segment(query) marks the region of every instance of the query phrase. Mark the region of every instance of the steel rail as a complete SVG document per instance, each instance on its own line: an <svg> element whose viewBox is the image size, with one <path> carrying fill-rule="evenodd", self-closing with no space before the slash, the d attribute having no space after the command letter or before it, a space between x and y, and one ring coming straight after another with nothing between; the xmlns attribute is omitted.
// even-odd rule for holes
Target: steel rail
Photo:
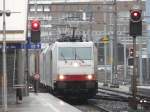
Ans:
<svg viewBox="0 0 150 112"><path fill-rule="evenodd" d="M113 93L117 95L118 93L119 95L117 96L122 95L128 95L129 97L133 94L132 93L120 91L118 90L114 90L106 88L99 87L99 89L112 92ZM137 97L141 97L144 98L142 97L149 99L150 101L150 96L145 95L140 93L141 94L137 94Z"/></svg>
<svg viewBox="0 0 150 112"><path fill-rule="evenodd" d="M104 107L97 104L93 101L89 101L87 102L101 112L114 112Z"/></svg>
<svg viewBox="0 0 150 112"><path fill-rule="evenodd" d="M123 92L115 90L105 89L107 88L102 88L100 89L104 91L98 91L101 92L104 94L111 95L109 96L103 96L103 97L99 95L96 96L95 99L102 99L114 101L129 102L129 101L132 96L132 94L131 93ZM143 103L146 105L150 105L150 96L147 96L143 94L138 95L140 94L137 94L136 99L139 104L141 103L141 99L142 101L143 99L147 101Z"/></svg>

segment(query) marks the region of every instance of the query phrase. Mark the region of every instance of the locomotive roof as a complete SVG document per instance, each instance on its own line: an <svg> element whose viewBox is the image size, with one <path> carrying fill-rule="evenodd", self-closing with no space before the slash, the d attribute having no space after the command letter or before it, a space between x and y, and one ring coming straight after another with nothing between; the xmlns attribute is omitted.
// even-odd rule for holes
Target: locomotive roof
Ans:
<svg viewBox="0 0 150 112"><path fill-rule="evenodd" d="M92 42L55 42L55 46L62 47L86 47L93 46L94 43Z"/></svg>

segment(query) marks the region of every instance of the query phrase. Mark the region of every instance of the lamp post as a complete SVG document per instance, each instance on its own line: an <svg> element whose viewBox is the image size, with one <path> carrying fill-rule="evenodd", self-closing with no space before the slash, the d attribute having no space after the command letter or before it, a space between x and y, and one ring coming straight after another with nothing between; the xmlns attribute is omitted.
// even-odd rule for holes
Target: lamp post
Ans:
<svg viewBox="0 0 150 112"><path fill-rule="evenodd" d="M106 67L107 63L107 46L108 42L104 42L104 62L105 68L104 66L105 70L104 68L105 72L105 80L103 86L108 86L107 79L107 65ZM107 13L104 12L104 31L105 35L104 38L108 37L106 36L107 34ZM104 7L105 11L107 7L105 5ZM104 4L106 4L106 0L104 0Z"/></svg>
<svg viewBox="0 0 150 112"><path fill-rule="evenodd" d="M113 37L114 35L113 44L113 66L112 64L113 70L112 68L113 72L113 77L111 78L113 78L111 87L118 88L119 88L118 77L117 67L118 61L118 51L117 36L117 0L112 1L115 3L113 3L114 5L114 14L113 12L114 16L114 32Z"/></svg>
<svg viewBox="0 0 150 112"><path fill-rule="evenodd" d="M5 16L10 16L10 11L6 11L5 8L5 0L3 0L3 9L4 10L0 11L0 16L3 16L3 47L2 51L3 59L2 57L3 61L3 88L2 93L3 91L2 95L4 96L2 96L3 100L3 111L5 112L9 111L7 109L7 72L6 65L7 67L6 60L6 27Z"/></svg>

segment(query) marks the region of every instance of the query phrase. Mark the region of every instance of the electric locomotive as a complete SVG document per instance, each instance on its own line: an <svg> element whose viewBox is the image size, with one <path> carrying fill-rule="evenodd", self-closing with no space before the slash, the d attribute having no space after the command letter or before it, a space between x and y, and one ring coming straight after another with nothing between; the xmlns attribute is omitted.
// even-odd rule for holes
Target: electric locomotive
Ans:
<svg viewBox="0 0 150 112"><path fill-rule="evenodd" d="M70 39L72 40L66 39L66 41L63 41L63 39L57 41L43 50L43 51L40 55L40 82L45 85L49 87L49 90L57 95L61 96L74 97L90 98L96 95L98 88L98 83L96 77L97 60L97 56L96 54L97 52L93 42L83 42L79 36L78 40L76 36L76 39L72 38Z"/></svg>

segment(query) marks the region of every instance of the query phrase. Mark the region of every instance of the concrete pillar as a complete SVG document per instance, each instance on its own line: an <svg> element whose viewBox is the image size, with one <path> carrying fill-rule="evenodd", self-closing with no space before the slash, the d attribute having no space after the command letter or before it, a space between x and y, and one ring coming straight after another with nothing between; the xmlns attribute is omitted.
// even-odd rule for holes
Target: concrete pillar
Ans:
<svg viewBox="0 0 150 112"><path fill-rule="evenodd" d="M149 8L150 4L150 0L146 0L145 4L146 6L146 16L145 14L146 18L147 27L148 35L148 40L147 43L148 41L147 46L147 50L148 58L150 58L150 6ZM147 79L149 79L150 77L150 73L149 68L150 64L149 66L149 60L147 60Z"/></svg>
<svg viewBox="0 0 150 112"><path fill-rule="evenodd" d="M22 89L25 83L24 79L26 78L24 78L25 74L24 75L25 68L24 70L25 66L25 51L23 49L19 49L18 51L17 49L17 74L16 72L17 77L15 78L17 78L17 82L18 88L16 90L16 100L18 104L21 100L22 102L23 93L23 89Z"/></svg>

